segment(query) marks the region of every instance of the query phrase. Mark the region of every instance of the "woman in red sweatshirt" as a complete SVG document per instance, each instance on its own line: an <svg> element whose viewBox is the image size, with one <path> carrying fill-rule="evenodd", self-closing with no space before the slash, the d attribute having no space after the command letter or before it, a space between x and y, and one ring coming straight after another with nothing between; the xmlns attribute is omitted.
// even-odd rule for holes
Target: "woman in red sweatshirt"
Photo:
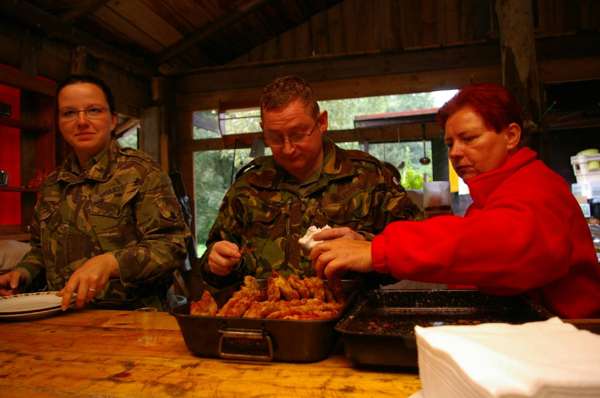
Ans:
<svg viewBox="0 0 600 398"><path fill-rule="evenodd" d="M559 316L569 318L600 317L600 269L589 230L580 208L563 179L538 160L535 152L521 145L522 121L521 110L513 96L501 86L493 84L478 84L465 87L439 110L438 119L444 130L450 159L456 171L469 187L473 202L464 217L440 216L421 221L407 221L393 222L371 241L343 239L325 241L314 248L311 253L317 273L331 278L348 270L367 272L372 270L392 274L395 278L456 285L471 285L486 293L512 295L527 292Z"/></svg>

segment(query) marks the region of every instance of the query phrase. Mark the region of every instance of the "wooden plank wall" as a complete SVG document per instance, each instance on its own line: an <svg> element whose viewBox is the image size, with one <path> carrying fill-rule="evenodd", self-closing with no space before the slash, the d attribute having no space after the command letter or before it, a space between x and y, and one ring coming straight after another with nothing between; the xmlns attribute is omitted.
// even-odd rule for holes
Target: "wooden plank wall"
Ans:
<svg viewBox="0 0 600 398"><path fill-rule="evenodd" d="M25 30L21 27L7 23L1 23L0 30L0 63L22 69L24 65L29 65L27 73L43 76L55 81L60 81L66 78L70 73L72 56L74 48L67 44ZM115 97L116 107L118 112L129 116L140 117L144 108L150 104L150 81L145 77L114 63L93 55L88 58L87 65L88 72L104 79L111 88ZM23 48L34 46L29 52Z"/></svg>
<svg viewBox="0 0 600 398"><path fill-rule="evenodd" d="M267 61L300 59L321 56L356 54L417 49L481 42L496 35L492 26L490 14L491 0L484 0L347 0L324 12L314 16L308 21L296 28L288 31L260 46L233 62L237 64L263 62Z"/></svg>
<svg viewBox="0 0 600 398"><path fill-rule="evenodd" d="M183 170L192 170L192 151L230 147L237 139L237 145L250 146L251 137L230 137L226 139L200 142L191 139L191 114L192 110L249 106L256 104L261 87L271 78L293 72L306 77L312 84L320 98L329 99L424 91L457 87L473 81L501 81L498 39L499 35L493 0L347 0L314 17L309 21L259 46L227 67L202 70L175 77L178 114L177 136L181 143L177 156ZM600 0L532 0L536 11L535 32L537 38L547 38L543 43L538 42L540 76L544 82L600 79L600 51L593 49L593 39L580 41L576 34L600 31ZM360 132L335 132L336 140L345 141L356 135L378 141L397 135L382 129ZM433 137L440 132L434 124L427 124L427 137ZM411 136L410 126L406 126L405 139L416 138ZM189 177L186 182L189 192L194 188Z"/></svg>

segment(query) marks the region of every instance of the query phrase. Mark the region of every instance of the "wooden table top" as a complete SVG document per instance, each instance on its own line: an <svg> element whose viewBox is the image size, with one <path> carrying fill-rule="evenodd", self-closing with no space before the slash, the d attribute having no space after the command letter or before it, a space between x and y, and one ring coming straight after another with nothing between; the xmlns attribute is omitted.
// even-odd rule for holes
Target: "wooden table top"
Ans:
<svg viewBox="0 0 600 398"><path fill-rule="evenodd" d="M70 312L44 319L24 322L0 322L0 396L36 398L55 397L247 397L408 397L421 388L417 374L354 369L345 357L337 355L316 363L307 364L239 362L196 357L187 350L175 318L164 312L140 312L97 310L83 310Z"/></svg>

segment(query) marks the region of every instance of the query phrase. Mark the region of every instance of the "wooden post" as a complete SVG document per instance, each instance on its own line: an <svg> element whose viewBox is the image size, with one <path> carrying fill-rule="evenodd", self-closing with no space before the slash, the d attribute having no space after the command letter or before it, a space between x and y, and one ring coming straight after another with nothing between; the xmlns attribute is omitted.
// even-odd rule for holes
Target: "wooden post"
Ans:
<svg viewBox="0 0 600 398"><path fill-rule="evenodd" d="M169 157L169 152L168 148L170 144L169 129L171 118L169 114L169 97L170 93L168 80L163 77L154 77L151 81L151 97L153 105L144 109L141 122L140 148L153 157L156 161L160 163L162 170L166 172L170 172Z"/></svg>
<svg viewBox="0 0 600 398"><path fill-rule="evenodd" d="M71 61L71 65L70 70L71 74L87 74L87 51L85 46L77 46L72 50Z"/></svg>
<svg viewBox="0 0 600 398"><path fill-rule="evenodd" d="M524 111L524 126L526 131L532 132L541 130L542 98L536 54L532 4L531 0L496 0L495 7L499 25L502 73L502 82L516 97Z"/></svg>
<svg viewBox="0 0 600 398"><path fill-rule="evenodd" d="M446 144L444 141L443 136L442 136L431 139L432 155L432 176L433 180L449 180L448 155L448 149Z"/></svg>
<svg viewBox="0 0 600 398"><path fill-rule="evenodd" d="M163 129L162 123L164 119L162 114L163 114L161 107L156 105L145 108L142 113L141 124L141 133L139 139L139 148L150 156L156 161L160 163L163 170L162 164L160 146L160 136Z"/></svg>

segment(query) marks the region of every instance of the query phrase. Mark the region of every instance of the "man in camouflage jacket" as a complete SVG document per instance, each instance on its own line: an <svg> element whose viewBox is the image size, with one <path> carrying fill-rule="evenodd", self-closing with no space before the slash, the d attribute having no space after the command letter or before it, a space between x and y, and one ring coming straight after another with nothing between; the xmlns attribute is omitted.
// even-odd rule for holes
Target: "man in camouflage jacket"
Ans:
<svg viewBox="0 0 600 398"><path fill-rule="evenodd" d="M209 284L217 286L233 282L248 274L266 278L274 270L284 275L293 274L305 276L314 274L307 252L299 245L298 240L311 225L321 227L328 225L334 228L329 239L346 235L350 238L370 239L392 221L420 217L420 211L409 199L392 172L381 162L365 152L343 150L324 136L327 128L327 112L318 113L318 105L312 97L312 90L301 78L290 76L276 80L265 88L261 101L261 119L265 143L272 149L273 155L256 159L242 169L223 200L219 213L207 239L207 249L200 262L201 275Z"/></svg>
<svg viewBox="0 0 600 398"><path fill-rule="evenodd" d="M91 159L86 171L81 169L74 156L68 157L63 165L46 179L41 189L31 228L31 239L32 249L17 266L28 271L31 281L45 268L48 290L61 290L75 270L90 258L105 253L112 253L118 262L120 277L111 279L102 292L98 292L93 302L97 305L124 308L133 308L147 306L161 307L160 300L171 281L172 272L183 263L186 252L184 240L189 234L169 178L148 155L136 150L120 147L114 139L107 148Z"/></svg>

